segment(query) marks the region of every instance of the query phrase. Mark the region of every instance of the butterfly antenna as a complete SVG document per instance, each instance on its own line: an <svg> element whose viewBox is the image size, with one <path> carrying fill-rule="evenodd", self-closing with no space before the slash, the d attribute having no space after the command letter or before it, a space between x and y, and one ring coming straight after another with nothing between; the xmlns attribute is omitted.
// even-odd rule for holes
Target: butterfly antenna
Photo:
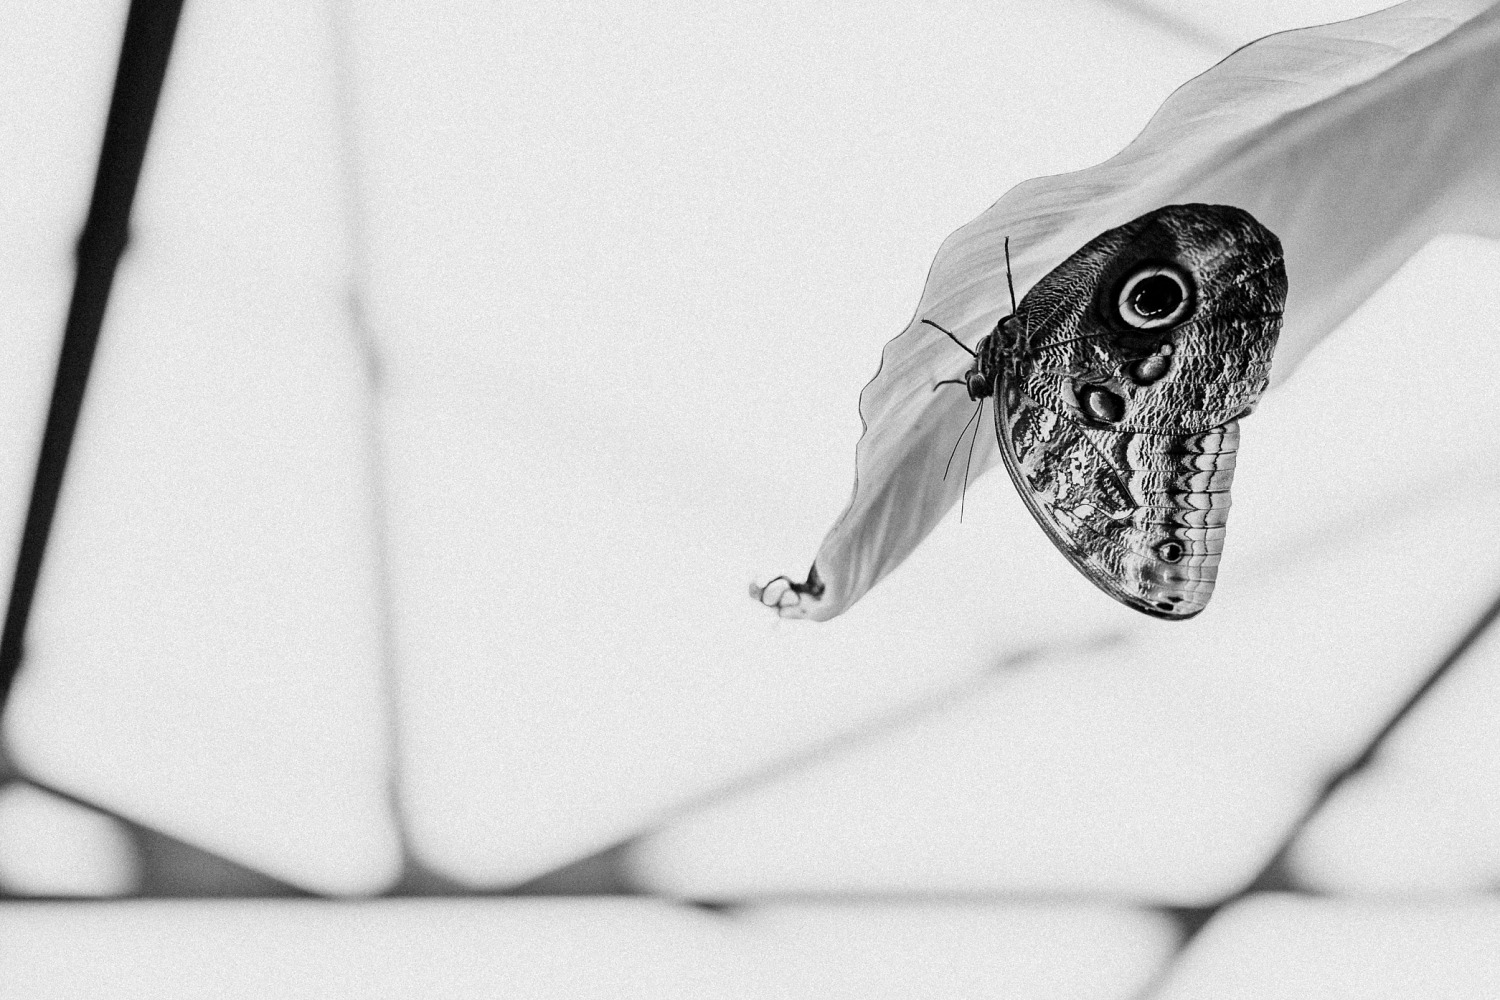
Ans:
<svg viewBox="0 0 1500 1000"><path fill-rule="evenodd" d="M962 379L952 379L948 380L944 380L937 383L932 387L933 391L943 385L949 384L966 385L966 381Z"/></svg>
<svg viewBox="0 0 1500 1000"><path fill-rule="evenodd" d="M1011 271L1011 264L1008 246L1009 240L1007 236L1004 241L1004 248L1007 270L1007 281L1010 297L1012 304L1012 315L1016 312L1017 306Z"/></svg>
<svg viewBox="0 0 1500 1000"><path fill-rule="evenodd" d="M946 481L953 460L956 454L956 451L961 442L963 435L967 432L969 425L975 421L979 414L979 410L982 406L982 400L980 405L966 422L957 439L953 448L950 452L950 456L944 471L943 480Z"/></svg>
<svg viewBox="0 0 1500 1000"><path fill-rule="evenodd" d="M977 424L971 440L971 445L966 462L965 473L961 497L960 522L962 523L966 498L966 492L970 466L979 431ZM975 415L977 417L985 401L981 399Z"/></svg>
<svg viewBox="0 0 1500 1000"><path fill-rule="evenodd" d="M959 338L949 331L932 321L924 318L921 323L934 327L949 337L972 357L977 357L976 352L963 343Z"/></svg>

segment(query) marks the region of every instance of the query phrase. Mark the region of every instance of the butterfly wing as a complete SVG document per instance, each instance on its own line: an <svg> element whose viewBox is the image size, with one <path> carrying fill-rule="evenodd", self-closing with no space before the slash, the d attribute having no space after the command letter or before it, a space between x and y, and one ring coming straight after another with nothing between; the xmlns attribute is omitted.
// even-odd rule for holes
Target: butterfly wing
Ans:
<svg viewBox="0 0 1500 1000"><path fill-rule="evenodd" d="M1279 240L1246 212L1229 206L1177 205L1156 210L1091 241L1031 288L1004 331L1011 341L998 360L995 390L997 435L1004 463L1025 503L1054 543L1086 577L1119 601L1153 616L1181 620L1201 612L1211 595L1221 555L1239 435L1238 418L1254 406L1267 384L1287 286Z"/></svg>

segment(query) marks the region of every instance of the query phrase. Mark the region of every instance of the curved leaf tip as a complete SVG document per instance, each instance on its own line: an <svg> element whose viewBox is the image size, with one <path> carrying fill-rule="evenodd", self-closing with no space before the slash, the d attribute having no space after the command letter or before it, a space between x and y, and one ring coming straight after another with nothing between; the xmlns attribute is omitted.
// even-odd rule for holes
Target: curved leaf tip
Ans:
<svg viewBox="0 0 1500 1000"><path fill-rule="evenodd" d="M809 569L806 579L799 583L784 575L777 576L763 585L758 585L752 582L749 588L750 596L765 606L776 609L779 615L786 618L806 618L826 591L815 562Z"/></svg>

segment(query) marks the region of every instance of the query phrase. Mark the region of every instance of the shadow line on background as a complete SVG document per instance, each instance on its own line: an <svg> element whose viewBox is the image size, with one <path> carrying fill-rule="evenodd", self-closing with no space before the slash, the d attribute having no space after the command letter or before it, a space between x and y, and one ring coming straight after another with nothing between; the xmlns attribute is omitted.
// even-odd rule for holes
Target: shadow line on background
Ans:
<svg viewBox="0 0 1500 1000"><path fill-rule="evenodd" d="M820 761L836 757L969 700L1002 677L1062 659L1121 649L1129 640L1128 632L1106 631L1072 642L1021 650L999 657L990 665L844 732L839 733L675 804L653 817L642 832L515 886L499 890L502 895L580 895L597 893L633 895L647 892L630 874L630 851L635 841L672 821L722 801L772 783ZM676 901L720 912L733 910L740 902L694 898Z"/></svg>
<svg viewBox="0 0 1500 1000"><path fill-rule="evenodd" d="M1269 859L1242 889L1213 904L1197 907L1169 907L1163 909L1178 925L1182 938L1177 954L1165 964L1155 979L1136 995L1142 1000L1156 996L1167 981L1175 965L1188 950L1200 932L1223 910L1247 898L1259 894L1292 892L1310 896L1317 893L1300 884L1289 863L1289 854L1299 837L1316 815L1346 781L1367 769L1389 737L1422 701L1451 673L1473 646L1500 618L1500 591L1489 605L1371 736L1349 761L1326 778L1306 808L1292 823Z"/></svg>
<svg viewBox="0 0 1500 1000"><path fill-rule="evenodd" d="M330 0L328 22L334 73L334 111L344 194L349 271L346 298L349 327L366 381L362 427L370 525L381 678L384 691L387 759L386 802L399 842L402 874L384 894L411 895L456 895L460 884L426 868L412 851L404 799L401 668L397 637L394 585L392 578L390 508L381 406L386 366L371 320L369 305L370 248L360 133L360 121L354 38L348 0Z"/></svg>
<svg viewBox="0 0 1500 1000"><path fill-rule="evenodd" d="M1389 737L1424 699L1451 673L1473 646L1500 618L1500 592L1442 658L1417 684L1397 708L1347 763L1325 779L1310 804L1295 821L1266 865L1233 900L1254 892L1300 888L1288 864L1288 854L1299 836L1319 811L1346 781L1367 769Z"/></svg>
<svg viewBox="0 0 1500 1000"><path fill-rule="evenodd" d="M1148 24L1186 43L1221 57L1234 50L1238 46L1230 40L1208 31L1193 22L1158 7L1147 0L1101 0L1104 6L1111 7Z"/></svg>

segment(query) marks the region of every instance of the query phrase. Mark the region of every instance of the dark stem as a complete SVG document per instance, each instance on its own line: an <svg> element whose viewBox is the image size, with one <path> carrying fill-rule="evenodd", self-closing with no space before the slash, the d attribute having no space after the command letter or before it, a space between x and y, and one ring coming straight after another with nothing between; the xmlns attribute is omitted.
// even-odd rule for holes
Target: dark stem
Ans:
<svg viewBox="0 0 1500 1000"><path fill-rule="evenodd" d="M132 0L126 21L113 93L104 133L92 199L76 250L77 270L52 393L14 573L0 645L0 708L4 704L24 658L24 636L60 491L117 265L128 243L130 213L182 5L182 0Z"/></svg>
<svg viewBox="0 0 1500 1000"><path fill-rule="evenodd" d="M1497 595L1486 609L1408 695L1397 709L1366 741L1357 754L1325 780L1313 800L1283 837L1279 847L1239 896L1254 892L1279 890L1293 883L1287 864L1290 851L1302 832L1318 812L1348 780L1366 769L1392 734L1426 696L1430 694L1464 657L1473 645L1500 617L1500 595Z"/></svg>

